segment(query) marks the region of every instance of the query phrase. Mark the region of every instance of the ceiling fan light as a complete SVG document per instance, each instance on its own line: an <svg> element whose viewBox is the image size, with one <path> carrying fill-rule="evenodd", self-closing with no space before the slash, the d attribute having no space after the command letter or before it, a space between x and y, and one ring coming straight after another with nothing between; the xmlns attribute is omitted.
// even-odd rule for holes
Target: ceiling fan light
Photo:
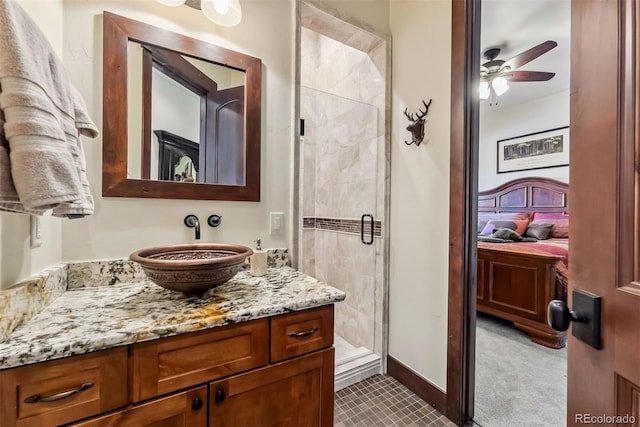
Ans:
<svg viewBox="0 0 640 427"><path fill-rule="evenodd" d="M201 0L201 9L207 18L217 24L222 26L231 27L239 24L242 18L242 12L239 0Z"/></svg>
<svg viewBox="0 0 640 427"><path fill-rule="evenodd" d="M498 96L500 96L504 94L509 88L509 86L507 80L503 77L497 77L492 80L491 85L495 91Z"/></svg>
<svg viewBox="0 0 640 427"><path fill-rule="evenodd" d="M484 81L481 81L479 87L479 97L484 100L488 99L490 95L490 90L488 82Z"/></svg>
<svg viewBox="0 0 640 427"><path fill-rule="evenodd" d="M229 0L214 0L214 7L217 13L221 15L225 15L228 13L229 9Z"/></svg>
<svg viewBox="0 0 640 427"><path fill-rule="evenodd" d="M158 2L164 5L174 7L180 6L185 3L186 0L155 0Z"/></svg>

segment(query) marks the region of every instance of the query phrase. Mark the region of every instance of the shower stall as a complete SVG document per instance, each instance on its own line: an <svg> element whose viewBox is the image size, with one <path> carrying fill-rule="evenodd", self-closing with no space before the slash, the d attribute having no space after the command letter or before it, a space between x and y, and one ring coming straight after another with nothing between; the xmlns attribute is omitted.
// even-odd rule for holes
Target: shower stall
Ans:
<svg viewBox="0 0 640 427"><path fill-rule="evenodd" d="M300 141L298 149L298 269L346 292L348 298L335 306L336 390L383 371L386 352L386 262L387 258L386 195L388 164L387 95L387 41L301 1L299 35L299 91Z"/></svg>

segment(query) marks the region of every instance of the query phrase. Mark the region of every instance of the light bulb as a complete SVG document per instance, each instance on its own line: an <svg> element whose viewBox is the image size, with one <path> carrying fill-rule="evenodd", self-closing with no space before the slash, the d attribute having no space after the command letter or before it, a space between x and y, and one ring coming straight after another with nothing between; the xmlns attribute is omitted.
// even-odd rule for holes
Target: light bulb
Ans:
<svg viewBox="0 0 640 427"><path fill-rule="evenodd" d="M226 15L228 13L229 9L229 0L214 0L214 7L217 12L222 15Z"/></svg>
<svg viewBox="0 0 640 427"><path fill-rule="evenodd" d="M498 77L494 78L491 84L497 95L500 96L504 94L509 88L509 86L507 80L503 77Z"/></svg>
<svg viewBox="0 0 640 427"><path fill-rule="evenodd" d="M242 12L239 0L201 0L201 9L207 18L219 25L229 27L239 24L242 18Z"/></svg>
<svg viewBox="0 0 640 427"><path fill-rule="evenodd" d="M175 7L180 6L185 3L186 0L155 0L158 2L167 6L170 6Z"/></svg>
<svg viewBox="0 0 640 427"><path fill-rule="evenodd" d="M490 90L488 82L484 81L480 81L479 92L479 97L484 100L488 99L490 95Z"/></svg>

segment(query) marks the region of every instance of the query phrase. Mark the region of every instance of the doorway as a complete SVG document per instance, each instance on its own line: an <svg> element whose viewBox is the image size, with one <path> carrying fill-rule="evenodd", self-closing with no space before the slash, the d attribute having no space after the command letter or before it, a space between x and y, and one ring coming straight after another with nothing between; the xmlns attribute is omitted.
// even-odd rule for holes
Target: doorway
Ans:
<svg viewBox="0 0 640 427"><path fill-rule="evenodd" d="M346 292L347 300L335 306L335 343L336 353L335 386L336 391L384 370L383 362L386 358L386 324L387 216L386 187L388 139L386 105L388 101L387 41L306 2L299 2L298 105L300 122L299 143L296 154L298 191L296 199L298 248L297 265L300 270Z"/></svg>
<svg viewBox="0 0 640 427"><path fill-rule="evenodd" d="M569 165L570 34L571 6L569 1L545 0L510 2L502 0L482 0L480 33L481 77L479 107L478 148L478 194L472 199L478 201L478 250L475 382L474 422L482 426L519 425L564 426L566 418L566 388L567 354L564 335L556 336L546 329L547 298L566 298L566 281L568 241L558 227L551 233L537 233L546 218L558 216L560 222L568 217L568 197ZM515 232L528 240L539 238L536 242L490 243L493 225L504 227L517 224ZM539 264L540 256L562 254L562 261ZM542 196L554 198L542 203L533 199Z"/></svg>
<svg viewBox="0 0 640 427"><path fill-rule="evenodd" d="M568 334L567 423L572 426L588 422L621 423L640 418L637 402L640 381L637 358L617 355L633 355L638 343L638 329L627 326L638 324L640 301L638 294L638 184L637 169L634 165L637 153L638 45L638 7L634 1L606 2L595 0L573 0L572 5L572 52L571 133L574 143L571 170L572 242L569 293L586 291L607 301L600 320L603 333L599 344L590 345L572 334ZM471 90L479 81L474 76L480 63L478 43L479 37L479 11L473 0L453 0L452 99L452 154L460 155L460 161L452 162L451 217L465 218L464 224L450 231L451 246L448 361L447 416L459 424L467 422L473 413L474 335L471 327L475 322L475 275L473 233L475 225L469 221L475 214L473 204L468 202L477 187L474 171L477 165L477 110L472 100ZM595 245L593 232L604 222L612 225L599 233ZM588 414L604 414L593 422Z"/></svg>

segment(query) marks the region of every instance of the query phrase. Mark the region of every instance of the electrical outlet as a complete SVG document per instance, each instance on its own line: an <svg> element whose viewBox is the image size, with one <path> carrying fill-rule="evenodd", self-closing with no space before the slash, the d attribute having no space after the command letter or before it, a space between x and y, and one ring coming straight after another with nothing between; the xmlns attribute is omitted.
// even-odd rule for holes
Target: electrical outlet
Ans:
<svg viewBox="0 0 640 427"><path fill-rule="evenodd" d="M30 248L36 248L42 246L41 222L41 217L34 215L30 215Z"/></svg>
<svg viewBox="0 0 640 427"><path fill-rule="evenodd" d="M270 230L269 235L276 235L283 234L284 228L284 212L270 212Z"/></svg>

